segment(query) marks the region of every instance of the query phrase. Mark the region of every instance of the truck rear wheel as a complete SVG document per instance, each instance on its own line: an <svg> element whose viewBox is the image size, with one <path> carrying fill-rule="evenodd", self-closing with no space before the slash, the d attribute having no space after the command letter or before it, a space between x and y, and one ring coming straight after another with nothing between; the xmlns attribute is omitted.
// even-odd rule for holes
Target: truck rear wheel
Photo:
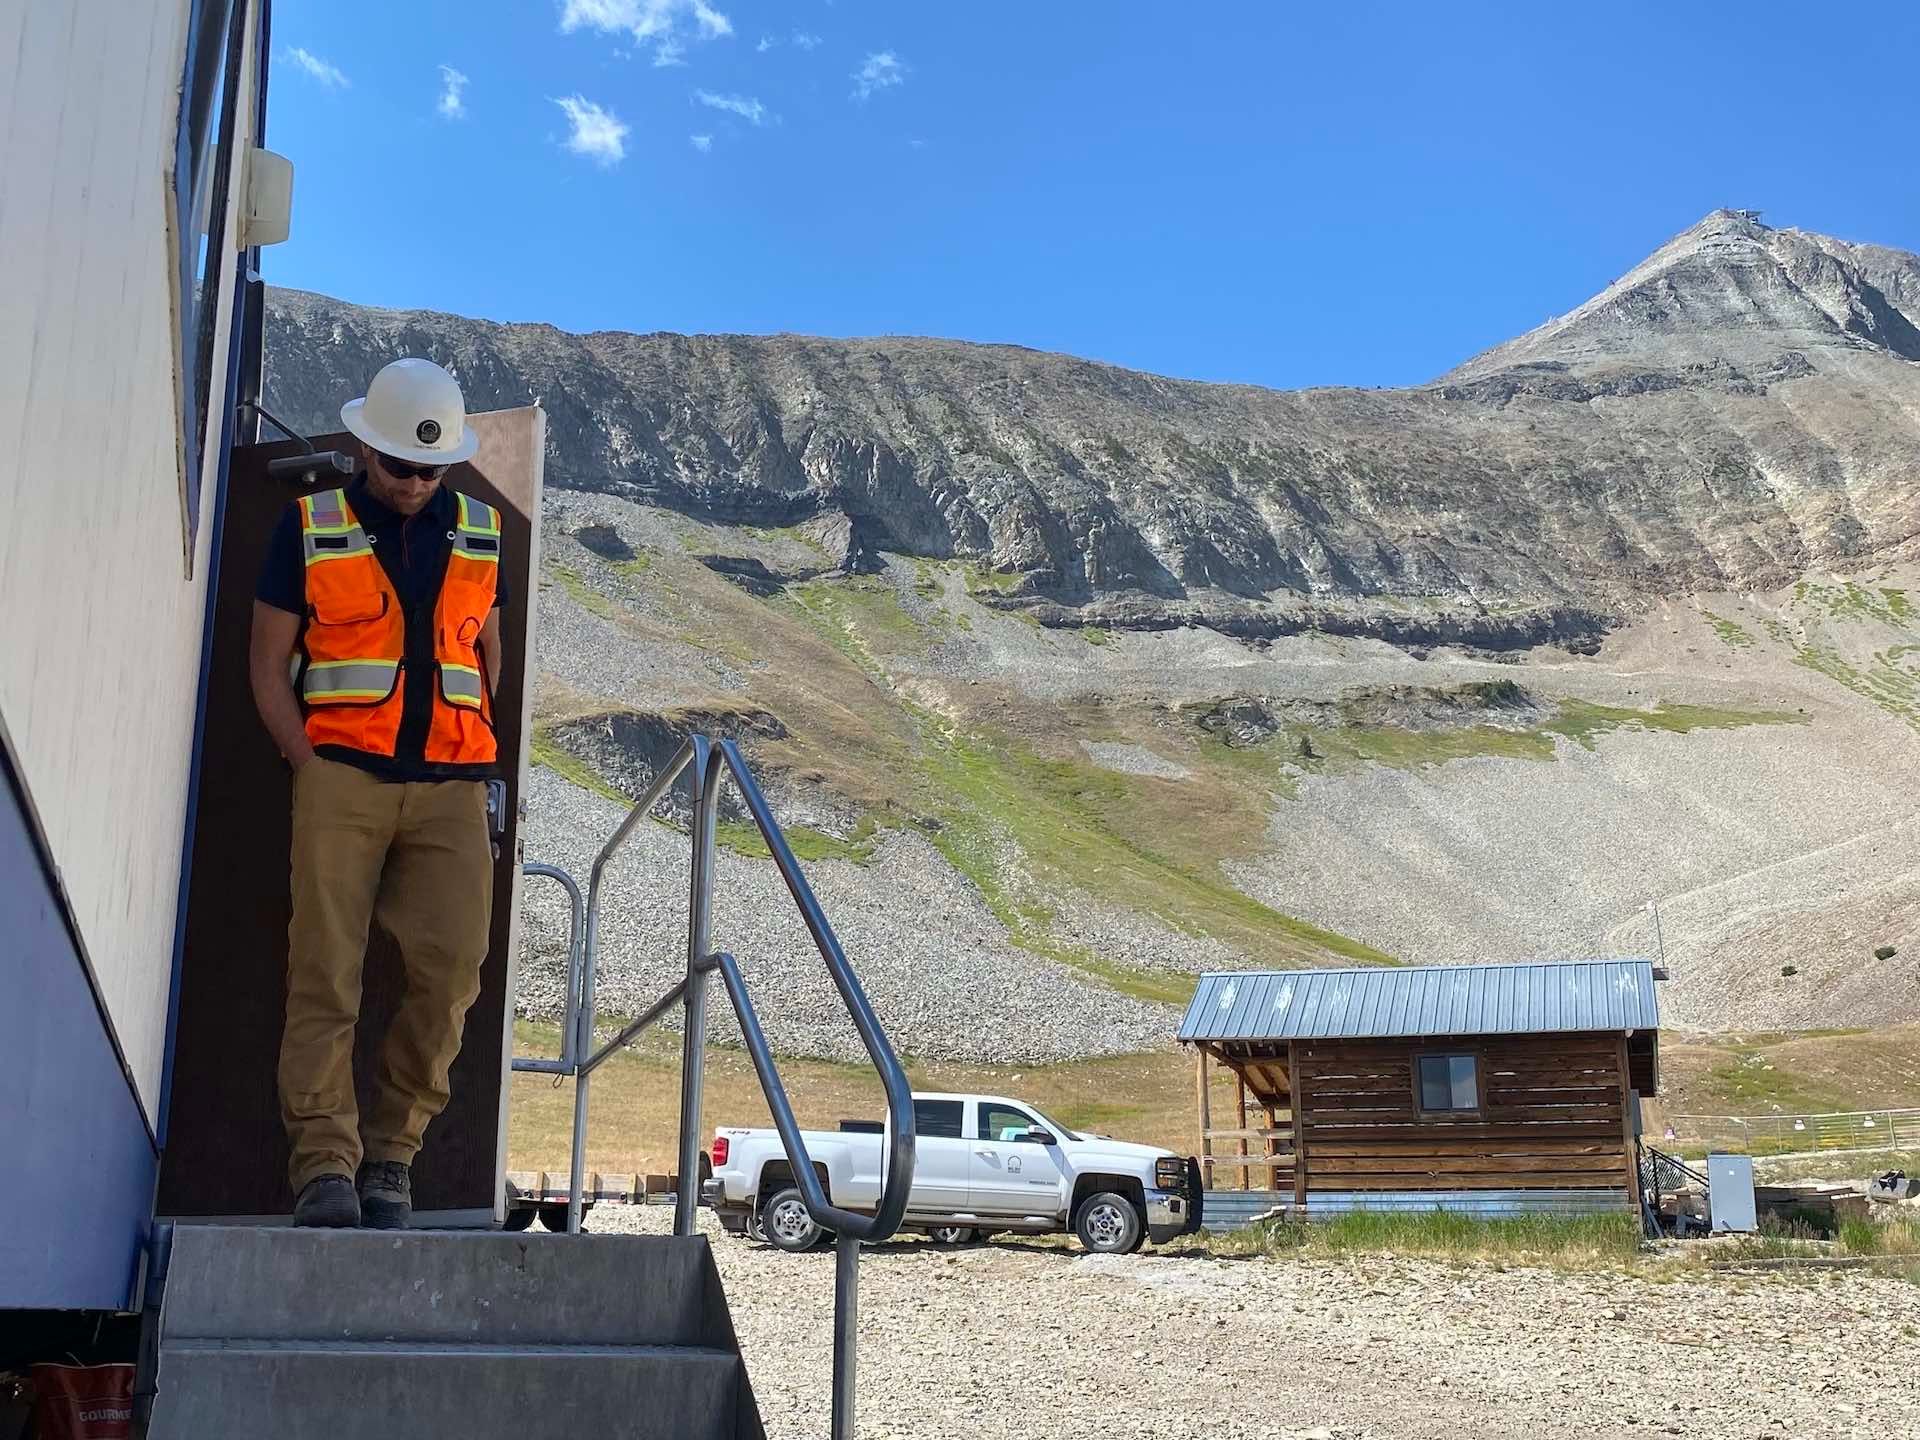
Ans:
<svg viewBox="0 0 1920 1440"><path fill-rule="evenodd" d="M927 1233L934 1243L944 1246L958 1246L971 1244L981 1237L976 1228L957 1225L931 1226Z"/></svg>
<svg viewBox="0 0 1920 1440"><path fill-rule="evenodd" d="M826 1233L814 1220L807 1208L801 1192L797 1187L789 1187L776 1192L761 1210L760 1227L766 1239L777 1248L790 1253L801 1253L813 1248L821 1242Z"/></svg>
<svg viewBox="0 0 1920 1440"><path fill-rule="evenodd" d="M1131 1253L1139 1248L1145 1237L1145 1222L1139 1208L1126 1196L1113 1192L1100 1192L1087 1197L1075 1217L1075 1232L1084 1248L1093 1253Z"/></svg>

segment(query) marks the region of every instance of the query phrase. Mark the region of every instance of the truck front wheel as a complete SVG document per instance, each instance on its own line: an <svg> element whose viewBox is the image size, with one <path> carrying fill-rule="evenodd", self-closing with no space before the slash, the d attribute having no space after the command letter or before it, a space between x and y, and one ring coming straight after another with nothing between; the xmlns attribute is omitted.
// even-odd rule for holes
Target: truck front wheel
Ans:
<svg viewBox="0 0 1920 1440"><path fill-rule="evenodd" d="M824 1237L825 1233L808 1210L801 1192L797 1187L788 1187L777 1192L764 1206L760 1215L760 1228L766 1239L776 1247L790 1253L800 1253L814 1248Z"/></svg>
<svg viewBox="0 0 1920 1440"><path fill-rule="evenodd" d="M1075 1232L1084 1248L1093 1253L1131 1253L1139 1248L1144 1238L1144 1219L1138 1207L1126 1196L1112 1192L1101 1192L1089 1196L1082 1204L1075 1218Z"/></svg>

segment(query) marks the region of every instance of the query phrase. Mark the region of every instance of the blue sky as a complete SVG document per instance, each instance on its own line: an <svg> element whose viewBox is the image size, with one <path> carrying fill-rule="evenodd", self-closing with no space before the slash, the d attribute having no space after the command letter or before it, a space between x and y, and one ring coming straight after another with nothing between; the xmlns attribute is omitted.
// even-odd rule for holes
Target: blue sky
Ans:
<svg viewBox="0 0 1920 1440"><path fill-rule="evenodd" d="M1394 4L942 3L896 0L277 0L268 142L296 164L294 239L265 254L267 279L356 301L592 329L930 335L1019 343L1181 376L1282 386L1412 384L1578 303L1715 206L1762 209L1768 222L1920 250L1919 89L1898 77L1920 46L1920 6L1860 0L1841 31L1807 25L1805 4Z"/></svg>

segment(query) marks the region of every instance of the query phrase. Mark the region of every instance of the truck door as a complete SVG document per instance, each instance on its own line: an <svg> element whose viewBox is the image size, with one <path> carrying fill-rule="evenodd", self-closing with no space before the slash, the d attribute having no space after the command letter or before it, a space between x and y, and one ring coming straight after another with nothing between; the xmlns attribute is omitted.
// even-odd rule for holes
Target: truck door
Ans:
<svg viewBox="0 0 1920 1440"><path fill-rule="evenodd" d="M970 1145L963 1136L965 1106L962 1100L915 1099L916 1152L910 1212L945 1214L968 1212Z"/></svg>
<svg viewBox="0 0 1920 1440"><path fill-rule="evenodd" d="M971 1142L970 1209L978 1215L1023 1216L1053 1214L1059 1210L1062 1174L1055 1150L1027 1137L1030 1131L1044 1128L1036 1116L1005 1101L983 1100L976 1103L976 1138Z"/></svg>

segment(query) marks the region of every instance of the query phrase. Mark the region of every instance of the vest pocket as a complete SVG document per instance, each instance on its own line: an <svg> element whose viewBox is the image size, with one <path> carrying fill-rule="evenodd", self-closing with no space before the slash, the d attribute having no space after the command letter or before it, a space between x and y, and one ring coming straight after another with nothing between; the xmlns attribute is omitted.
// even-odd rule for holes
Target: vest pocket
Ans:
<svg viewBox="0 0 1920 1440"><path fill-rule="evenodd" d="M387 594L377 592L369 595L327 596L313 600L310 605L310 624L329 627L363 624L384 619L388 613L389 601Z"/></svg>
<svg viewBox="0 0 1920 1440"><path fill-rule="evenodd" d="M445 703L456 708L480 713L484 712L484 679L480 667L445 661L438 663L440 695Z"/></svg>
<svg viewBox="0 0 1920 1440"><path fill-rule="evenodd" d="M303 670L301 681L302 698L308 706L380 706L391 698L399 684L402 662L394 660L355 660L321 661L309 660Z"/></svg>

